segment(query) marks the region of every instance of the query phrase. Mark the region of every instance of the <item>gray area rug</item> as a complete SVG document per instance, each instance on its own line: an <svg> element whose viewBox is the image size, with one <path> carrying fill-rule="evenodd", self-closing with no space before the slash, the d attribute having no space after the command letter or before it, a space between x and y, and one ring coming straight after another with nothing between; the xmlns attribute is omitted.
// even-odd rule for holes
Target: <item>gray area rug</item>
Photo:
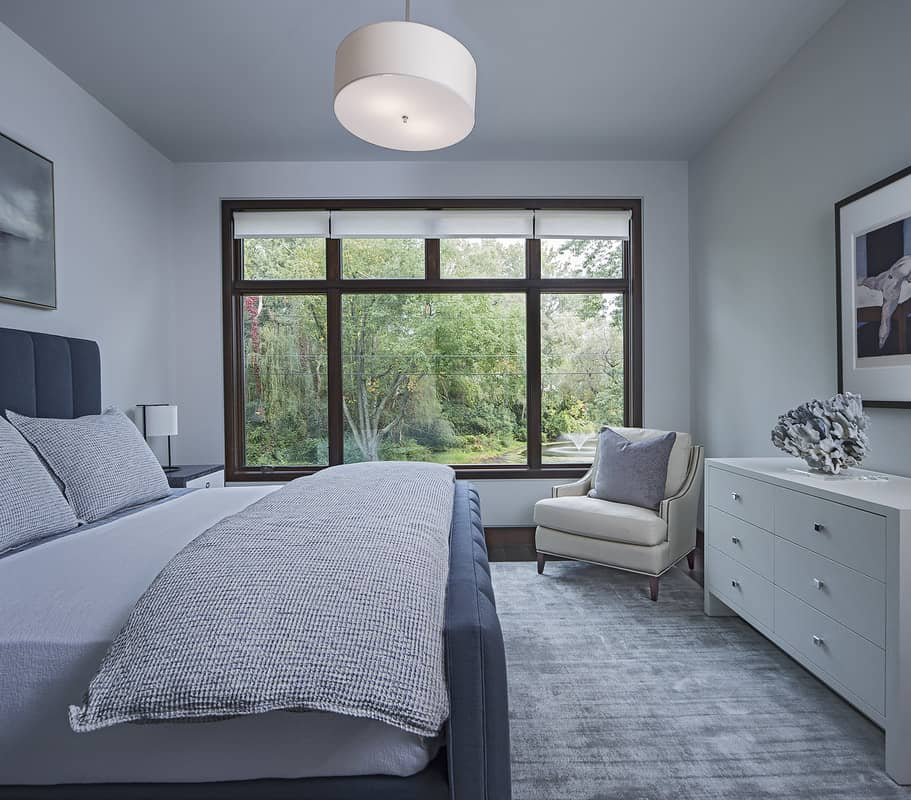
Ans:
<svg viewBox="0 0 911 800"><path fill-rule="evenodd" d="M647 579L578 562L548 562L544 575L538 576L533 563L493 563L492 569L509 670L514 800L583 800L588 798L634 800L813 798L856 800L863 798L911 798L911 789L898 788L884 772L884 733L768 641L737 618L707 618L702 613L702 589L687 576L674 570L662 580L659 603L649 601Z"/></svg>

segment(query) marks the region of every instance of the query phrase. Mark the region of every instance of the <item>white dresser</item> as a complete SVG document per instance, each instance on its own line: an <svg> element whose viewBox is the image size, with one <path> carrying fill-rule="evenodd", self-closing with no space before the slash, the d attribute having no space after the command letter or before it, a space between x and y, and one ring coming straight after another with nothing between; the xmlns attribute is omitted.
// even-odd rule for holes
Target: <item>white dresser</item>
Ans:
<svg viewBox="0 0 911 800"><path fill-rule="evenodd" d="M707 459L705 495L705 612L710 615L738 614L886 731L886 770L897 783L911 784L911 479L892 476L886 481L861 479L878 474L854 469L846 476L810 475L804 462L786 458L754 458L746 459Z"/></svg>

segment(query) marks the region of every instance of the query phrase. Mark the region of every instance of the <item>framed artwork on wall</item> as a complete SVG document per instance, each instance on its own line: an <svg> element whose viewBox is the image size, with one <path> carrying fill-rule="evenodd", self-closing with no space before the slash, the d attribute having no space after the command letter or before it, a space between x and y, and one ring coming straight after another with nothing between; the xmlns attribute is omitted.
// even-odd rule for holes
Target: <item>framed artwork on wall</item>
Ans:
<svg viewBox="0 0 911 800"><path fill-rule="evenodd" d="M49 309L57 307L56 283L53 163L37 153L0 133L0 300Z"/></svg>
<svg viewBox="0 0 911 800"><path fill-rule="evenodd" d="M865 406L911 408L911 171L909 167L835 204L836 236L836 275L838 298L838 390L862 394Z"/></svg>

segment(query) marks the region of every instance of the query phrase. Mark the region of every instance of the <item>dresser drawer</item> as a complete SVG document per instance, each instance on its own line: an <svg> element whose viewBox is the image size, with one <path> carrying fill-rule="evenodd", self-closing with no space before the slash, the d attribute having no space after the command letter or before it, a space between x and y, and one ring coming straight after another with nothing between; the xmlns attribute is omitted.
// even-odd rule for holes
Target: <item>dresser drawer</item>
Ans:
<svg viewBox="0 0 911 800"><path fill-rule="evenodd" d="M733 516L714 507L710 507L706 530L707 544L713 547L748 567L769 580L773 580L774 548L775 536L771 533Z"/></svg>
<svg viewBox="0 0 911 800"><path fill-rule="evenodd" d="M776 586L774 596L775 631L778 636L803 654L808 659L846 687L880 714L884 714L885 702L885 655L884 650Z"/></svg>
<svg viewBox="0 0 911 800"><path fill-rule="evenodd" d="M885 648L885 584L792 543L786 539L775 537L775 584L879 646Z"/></svg>
<svg viewBox="0 0 911 800"><path fill-rule="evenodd" d="M769 484L713 467L709 470L708 489L709 505L767 530L773 530L773 496L774 487Z"/></svg>
<svg viewBox="0 0 911 800"><path fill-rule="evenodd" d="M773 586L769 581L713 547L706 549L706 575L710 576L709 589L722 600L729 603L737 610L752 618L758 623L771 629L773 620Z"/></svg>
<svg viewBox="0 0 911 800"><path fill-rule="evenodd" d="M775 532L797 544L881 581L885 580L886 521L882 516L776 486L775 503Z"/></svg>

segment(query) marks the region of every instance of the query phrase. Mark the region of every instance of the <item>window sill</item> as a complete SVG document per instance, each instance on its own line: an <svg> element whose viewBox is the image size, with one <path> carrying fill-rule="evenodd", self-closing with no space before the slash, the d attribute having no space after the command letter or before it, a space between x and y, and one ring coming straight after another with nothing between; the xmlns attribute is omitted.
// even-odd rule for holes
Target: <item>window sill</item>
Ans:
<svg viewBox="0 0 911 800"><path fill-rule="evenodd" d="M565 465L547 465L537 468L503 465L454 466L457 480L530 479L573 480L583 476L590 468L591 464L567 464ZM266 482L271 483L284 482L316 473L327 467L285 467L263 468L250 467L232 468L228 467L226 480L233 482Z"/></svg>

